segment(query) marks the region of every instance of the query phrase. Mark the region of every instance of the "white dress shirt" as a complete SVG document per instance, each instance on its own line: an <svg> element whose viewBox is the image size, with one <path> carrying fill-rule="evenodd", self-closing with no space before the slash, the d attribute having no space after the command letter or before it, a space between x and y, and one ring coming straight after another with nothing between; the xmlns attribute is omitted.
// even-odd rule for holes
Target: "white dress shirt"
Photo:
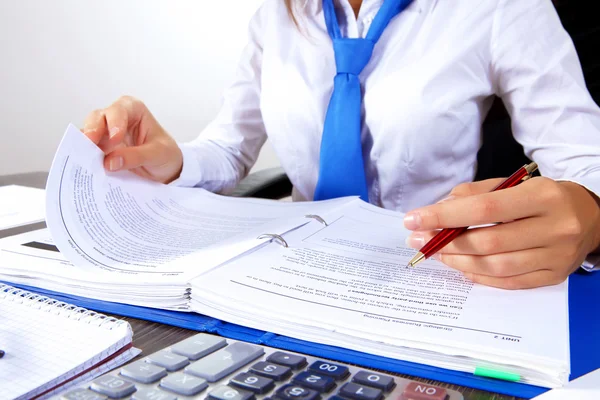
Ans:
<svg viewBox="0 0 600 400"><path fill-rule="evenodd" d="M502 98L511 117L514 137L523 145L527 156L538 163L541 174L554 179L575 181L600 196L600 111L586 88L580 64L571 39L564 29L550 0L414 0L406 10L393 19L376 45L370 62L360 76L364 92L362 138L370 202L376 205L405 212L441 200L459 183L472 181L477 168L476 157L481 144L481 127L495 95ZM193 142L180 144L184 157L183 170L175 185L203 187L212 191L226 193L251 169L267 137L294 187L293 200L312 200L318 177L320 145L325 116L336 72L332 44L325 25L321 0L294 0L299 28L290 20L283 0L266 0L250 23L249 40L242 57L235 81L225 93L223 106L217 117ZM357 18L347 0L335 0L342 35L349 37L364 37L383 0L364 0Z"/></svg>

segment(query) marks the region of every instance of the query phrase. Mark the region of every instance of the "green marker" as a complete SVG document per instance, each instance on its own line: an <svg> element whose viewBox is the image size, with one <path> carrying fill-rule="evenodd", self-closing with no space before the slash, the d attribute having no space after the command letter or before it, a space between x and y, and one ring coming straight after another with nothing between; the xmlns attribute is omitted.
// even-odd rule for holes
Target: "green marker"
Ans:
<svg viewBox="0 0 600 400"><path fill-rule="evenodd" d="M479 376L493 378L507 381L516 382L520 382L520 375L513 373L506 372L484 367L476 367L475 372L474 370L474 375Z"/></svg>

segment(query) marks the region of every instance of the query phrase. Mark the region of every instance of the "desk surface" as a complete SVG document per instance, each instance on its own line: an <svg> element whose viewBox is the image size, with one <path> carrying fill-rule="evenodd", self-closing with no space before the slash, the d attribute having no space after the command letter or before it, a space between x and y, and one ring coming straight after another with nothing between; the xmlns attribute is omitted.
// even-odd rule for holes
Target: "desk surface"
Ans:
<svg viewBox="0 0 600 400"><path fill-rule="evenodd" d="M133 344L142 350L142 356L150 354L194 334L194 331L132 318L122 318L129 322L133 328L134 336ZM455 385L451 385L435 381L422 379L404 375L399 375L424 382L460 391L466 400L519 400L521 399L511 396L500 395ZM47 174L42 172L35 173L0 176L0 186L15 184L40 188L44 188L46 180ZM0 231L0 238L46 227L44 223L39 223L26 226Z"/></svg>

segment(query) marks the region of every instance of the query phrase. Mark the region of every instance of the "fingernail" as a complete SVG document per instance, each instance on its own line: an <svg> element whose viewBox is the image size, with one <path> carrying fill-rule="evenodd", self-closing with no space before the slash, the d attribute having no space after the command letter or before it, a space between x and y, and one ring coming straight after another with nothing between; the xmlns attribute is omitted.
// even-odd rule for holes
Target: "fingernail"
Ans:
<svg viewBox="0 0 600 400"><path fill-rule="evenodd" d="M417 249L421 248L424 244L424 236L421 234L417 233L413 233L405 239L405 244L409 247L416 249Z"/></svg>
<svg viewBox="0 0 600 400"><path fill-rule="evenodd" d="M404 224L407 229L414 230L419 229L421 225L421 217L419 213L417 212L412 212L405 215L404 220Z"/></svg>
<svg viewBox="0 0 600 400"><path fill-rule="evenodd" d="M111 139L116 135L119 133L120 129L119 127L111 127L109 131L109 136Z"/></svg>
<svg viewBox="0 0 600 400"><path fill-rule="evenodd" d="M442 261L442 255L439 253L435 253L437 254L434 254L431 258L437 261Z"/></svg>
<svg viewBox="0 0 600 400"><path fill-rule="evenodd" d="M115 157L110 160L109 163L109 169L112 171L116 171L123 167L123 158L119 156L120 157Z"/></svg>
<svg viewBox="0 0 600 400"><path fill-rule="evenodd" d="M438 204L443 202L455 199L456 197L452 195L450 195L446 197L439 201L438 200Z"/></svg>

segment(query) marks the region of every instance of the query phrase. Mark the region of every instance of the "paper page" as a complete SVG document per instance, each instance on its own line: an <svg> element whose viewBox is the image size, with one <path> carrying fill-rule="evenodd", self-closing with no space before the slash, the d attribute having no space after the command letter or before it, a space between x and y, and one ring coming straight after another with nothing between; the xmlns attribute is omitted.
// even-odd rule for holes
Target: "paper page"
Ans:
<svg viewBox="0 0 600 400"><path fill-rule="evenodd" d="M283 218L302 215L311 209L326 208L349 201L344 199L316 204L289 203L265 200L232 198L213 194L201 189L175 187L148 181L129 172L109 173L103 167L103 153L72 124L67 130L55 157L48 182L47 223L57 246L66 257L76 265L127 274L144 274L158 281L163 276L174 276L197 272L204 266L196 261L185 263L174 261L205 248L228 241L232 243L256 238L270 222ZM217 258L213 262L223 261Z"/></svg>
<svg viewBox="0 0 600 400"><path fill-rule="evenodd" d="M7 186L0 186L0 230L7 229L15 227L44 221L45 207L45 191L41 189L27 187L15 185L9 185Z"/></svg>
<svg viewBox="0 0 600 400"><path fill-rule="evenodd" d="M550 360L561 363L568 369L569 359L568 342L567 284L533 290L507 291L473 284L456 271L432 260L427 260L413 269L404 268L416 251L405 247L404 238L410 233L403 228L402 215L357 201L342 209L343 213L326 227L315 222L285 236L289 249L273 244L261 248L192 281L192 299L201 303L204 292L214 294L210 300L216 305L221 295L223 307L229 307L248 322L255 314L264 320L272 319L301 326L318 327L331 332L343 333L378 342L401 346L408 340L432 343L441 348L466 348L464 355L476 356L481 351L501 353L508 352L524 359ZM198 311L211 315L208 307Z"/></svg>

